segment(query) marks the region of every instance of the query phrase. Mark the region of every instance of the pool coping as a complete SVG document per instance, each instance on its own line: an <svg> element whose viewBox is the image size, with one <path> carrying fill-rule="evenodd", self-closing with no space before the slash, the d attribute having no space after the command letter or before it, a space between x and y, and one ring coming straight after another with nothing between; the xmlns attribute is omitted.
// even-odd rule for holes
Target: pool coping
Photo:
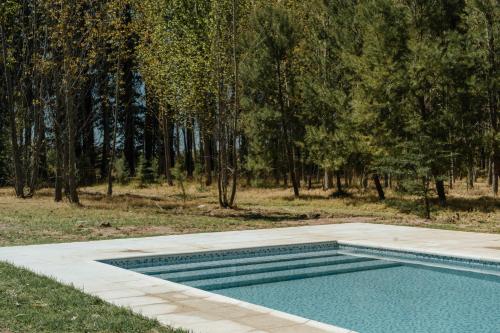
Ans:
<svg viewBox="0 0 500 333"><path fill-rule="evenodd" d="M9 262L17 266L26 268L36 273L51 277L62 283L73 286L112 304L127 307L135 312L174 327L180 327L200 333L211 332L229 332L233 333L258 332L282 333L295 332L307 333L324 332L355 332L349 330L300 317L164 280L105 264L97 260L177 254L306 243L336 241L340 244L385 248L391 250L416 252L457 257L468 259L500 262L500 235L463 232L363 223L327 225L227 232L164 236L71 243L39 245L0 248L0 260Z"/></svg>

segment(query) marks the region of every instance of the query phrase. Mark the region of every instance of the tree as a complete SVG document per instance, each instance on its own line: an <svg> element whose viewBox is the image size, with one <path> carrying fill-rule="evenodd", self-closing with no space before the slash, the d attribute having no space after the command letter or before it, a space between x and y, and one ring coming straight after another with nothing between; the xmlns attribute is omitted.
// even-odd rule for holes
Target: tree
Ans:
<svg viewBox="0 0 500 333"><path fill-rule="evenodd" d="M299 197L299 183L296 167L296 153L295 138L298 131L295 127L298 122L297 116L298 112L295 98L298 94L296 85L295 52L299 42L299 29L294 21L290 10L283 4L276 4L272 5L265 4L256 6L251 15L250 20L251 31L247 37L247 45L253 56L247 57L245 66L246 84L251 87L248 91L251 95L247 97L263 111L262 115L268 115L276 128L280 128L280 139L287 170L291 180L295 197Z"/></svg>
<svg viewBox="0 0 500 333"><path fill-rule="evenodd" d="M499 94L499 82L497 65L498 59L498 48L496 44L499 34L500 26L499 21L500 13L500 9L496 1L488 0L471 0L466 2L466 15L463 16L466 23L466 48L471 57L475 59L478 64L472 79L474 79L472 89L475 89L478 94L483 97L483 104L489 115L486 140L492 164L492 188L494 195L498 195L498 181L500 173L500 118L498 114Z"/></svg>
<svg viewBox="0 0 500 333"><path fill-rule="evenodd" d="M218 172L217 182L219 205L224 208L230 208L234 207L238 175L238 154L237 149L239 133L240 98L240 77L239 70L241 53L239 36L243 20L240 13L246 2L230 1L220 1L212 3L211 16L212 24L210 33L212 58L211 62L213 75L212 87L214 88L216 103L215 123L218 152L217 168Z"/></svg>
<svg viewBox="0 0 500 333"><path fill-rule="evenodd" d="M71 202L79 203L77 187L106 181L111 196L114 178L134 179L138 165L143 185L161 174L168 185L173 185L172 167L183 174L180 180L204 173L206 185L210 185L216 172L219 205L224 208L235 207L239 177L246 175L247 183L267 184L272 177L276 185L292 186L295 198L300 194L301 181L313 188L313 174L324 175L324 189L332 188L336 179L336 194L346 195L357 181L363 192L371 180L381 201L387 196L383 187L395 182L397 190L422 196L427 217L431 215L431 198L435 191L441 207L447 205L446 178L451 189L456 178L466 176L469 189L479 176L486 174L496 196L500 169L500 143L498 107L498 4L491 0L381 0L363 1L329 0L298 1L174 0L75 0L4 0L0 5L0 106L3 112L1 127L9 131L0 135L0 177L13 181L17 197L32 197L42 183L54 187L55 201L62 201L65 193Z"/></svg>
<svg viewBox="0 0 500 333"><path fill-rule="evenodd" d="M387 163L387 158L395 153L394 147L405 137L400 126L403 120L402 108L405 102L404 98L408 91L407 60L409 56L409 51L407 44L409 34L405 20L405 12L402 6L395 6L391 0L372 1L358 11L357 18L360 25L362 40L362 52L352 54L351 62L356 74L358 82L353 94L354 118L360 133L364 133L365 150L368 156L365 167L370 171L378 192L379 199L383 200L385 196L380 181L380 173L390 173L391 168Z"/></svg>
<svg viewBox="0 0 500 333"><path fill-rule="evenodd" d="M0 35L2 51L1 56L2 60L3 88L4 93L3 97L3 106L7 109L10 132L11 147L14 167L15 187L16 197L24 197L24 193L25 179L22 168L21 152L18 141L17 122L18 107L17 105L14 91L19 83L19 72L15 69L23 65L17 62L18 59L17 54L23 51L12 47L17 44L17 39L22 37L19 34L21 33L20 26L15 24L17 16L22 9L21 4L16 1L9 1L3 3L0 8Z"/></svg>

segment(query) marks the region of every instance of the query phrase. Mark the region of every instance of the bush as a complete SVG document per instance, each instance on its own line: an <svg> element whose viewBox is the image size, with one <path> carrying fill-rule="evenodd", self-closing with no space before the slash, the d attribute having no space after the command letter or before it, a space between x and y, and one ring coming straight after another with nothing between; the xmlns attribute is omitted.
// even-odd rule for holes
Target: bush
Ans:
<svg viewBox="0 0 500 333"><path fill-rule="evenodd" d="M139 170L138 175L139 181L141 186L145 186L154 183L156 180L156 174L153 167L153 163L141 157L139 161Z"/></svg>
<svg viewBox="0 0 500 333"><path fill-rule="evenodd" d="M184 167L181 161L178 159L175 164L175 167L171 169L172 175L174 178L178 183L181 188L183 201L186 201L187 197L184 184L186 180L186 176L184 171Z"/></svg>
<svg viewBox="0 0 500 333"><path fill-rule="evenodd" d="M130 173L127 166L126 165L125 159L122 155L120 158L116 159L114 164L113 171L113 175L116 181L120 183L121 184L127 184L129 181Z"/></svg>

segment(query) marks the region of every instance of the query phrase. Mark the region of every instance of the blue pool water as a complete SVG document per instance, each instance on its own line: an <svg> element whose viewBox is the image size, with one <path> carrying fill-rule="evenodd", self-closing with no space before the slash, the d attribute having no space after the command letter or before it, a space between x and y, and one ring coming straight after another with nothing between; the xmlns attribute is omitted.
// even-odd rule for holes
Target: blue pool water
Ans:
<svg viewBox="0 0 500 333"><path fill-rule="evenodd" d="M288 246L157 257L125 259L108 263L143 273L300 316L364 333L412 332L417 333L500 333L500 265L438 256L432 258L419 254L408 254L349 247L343 248L334 243L321 243ZM438 263L442 267L433 267Z"/></svg>
<svg viewBox="0 0 500 333"><path fill-rule="evenodd" d="M420 333L453 333L476 333L483 332L496 333L500 332L500 279L496 281L412 267L402 266L382 269L257 285L216 290L213 292L308 318L361 332L372 333L407 332Z"/></svg>

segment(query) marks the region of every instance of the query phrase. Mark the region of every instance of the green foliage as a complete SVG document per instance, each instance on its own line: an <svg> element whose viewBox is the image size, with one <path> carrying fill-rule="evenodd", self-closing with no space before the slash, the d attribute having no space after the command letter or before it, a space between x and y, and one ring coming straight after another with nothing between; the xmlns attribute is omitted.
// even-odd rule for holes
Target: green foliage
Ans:
<svg viewBox="0 0 500 333"><path fill-rule="evenodd" d="M422 215L429 219L431 214L429 199L431 192L430 184L433 177L433 161L429 159L429 155L422 153L419 146L414 146L413 143L398 145L392 152L399 152L392 156L388 156L380 162L381 169L389 173L394 177L399 180L398 191L408 194L419 196L424 203Z"/></svg>
<svg viewBox="0 0 500 333"><path fill-rule="evenodd" d="M130 173L128 169L125 157L123 155L118 158L115 161L113 168L113 173L114 179L120 183L121 184L127 184L130 180Z"/></svg>
<svg viewBox="0 0 500 333"><path fill-rule="evenodd" d="M175 166L171 171L174 178L177 182L181 188L182 198L184 202L187 200L187 196L185 186L186 179L185 168L181 160L182 159L177 159Z"/></svg>
<svg viewBox="0 0 500 333"><path fill-rule="evenodd" d="M10 167L12 163L11 162L11 154L9 142L8 137L8 129L6 119L6 115L0 111L0 186L5 186L11 181L10 177L11 173ZM2 109L1 98L0 100L0 110Z"/></svg>
<svg viewBox="0 0 500 333"><path fill-rule="evenodd" d="M146 186L155 182L156 180L155 164L151 161L146 160L145 158L141 157L139 160L139 169L138 176L141 186Z"/></svg>
<svg viewBox="0 0 500 333"><path fill-rule="evenodd" d="M202 170L207 168L203 155L210 154L224 197L231 197L232 175L249 175L255 182L265 184L272 176L275 180L292 179L295 173L330 173L367 179L373 174L391 173L411 193L427 198L435 181L454 175L463 175L475 168L484 175L493 161L500 166L499 77L498 73L499 5L494 0L408 1L383 0L361 1L334 0L288 1L123 0L27 1L5 0L0 5L1 42L0 73L0 92L14 92L0 96L1 110L9 110L14 117L0 120L9 124L14 139L0 136L0 178L14 179L6 154L17 157L23 186L36 176L34 165L43 160L51 178L66 155L76 162L64 163L59 176L80 174L86 180L86 171L105 170L114 106L117 112L118 151L126 151L129 160L144 155L142 139L156 155L164 154L163 147L169 140L179 158L185 153L184 144L177 144L183 128L191 128L195 141L195 175L200 191L205 191ZM140 183L145 185L155 181L158 164L158 155L154 161L138 161ZM112 168L116 181L127 182L130 176L121 157ZM184 167L179 164L173 171L180 186L184 186ZM198 142L210 142L212 148L202 154ZM101 137L109 141L98 147L95 142ZM60 144L69 138L75 142L69 145ZM131 122L128 110L135 114Z"/></svg>
<svg viewBox="0 0 500 333"><path fill-rule="evenodd" d="M243 40L243 47L248 50L241 65L242 80L245 82L242 106L247 112L243 115L246 136L252 138L249 144L249 154L246 166L247 170L259 175L263 175L278 169L286 169L286 160L283 152L287 146L294 146L301 140L300 134L304 130L298 118L298 105L295 98L297 93L296 83L298 54L297 49L300 38L300 29L293 17L293 12L283 4L264 4L257 7L251 14L249 21L250 30L246 31ZM278 149L268 149L274 146Z"/></svg>
<svg viewBox="0 0 500 333"><path fill-rule="evenodd" d="M195 163L194 172L193 174L194 178L198 184L197 190L200 192L204 192L207 190L206 187L204 180L204 176L202 164L200 163Z"/></svg>

